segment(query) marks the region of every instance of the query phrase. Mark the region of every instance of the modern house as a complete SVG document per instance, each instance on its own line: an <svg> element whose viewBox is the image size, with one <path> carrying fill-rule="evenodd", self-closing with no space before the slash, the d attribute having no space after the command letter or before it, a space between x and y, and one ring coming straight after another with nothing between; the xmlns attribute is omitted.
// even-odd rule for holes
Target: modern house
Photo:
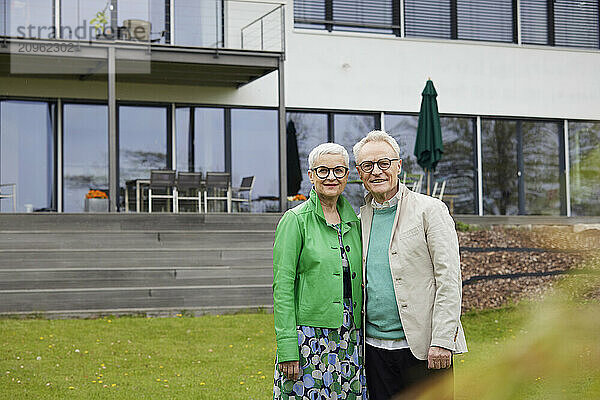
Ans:
<svg viewBox="0 0 600 400"><path fill-rule="evenodd" d="M126 182L149 178L150 169L166 168L181 171L228 171L235 186L245 176L256 176L252 211L283 211L294 174L288 143L296 139L302 172L306 170L307 151L320 142L335 141L349 148L372 128L383 128L395 136L402 147L403 167L409 173L421 172L412 153L422 89L430 77L437 88L446 151L434 178L446 181L446 193L457 214L490 215L600 215L600 18L598 1L538 0L371 0L359 1L337 0L0 0L0 181L3 195L14 189L16 196L0 199L1 212L18 211L82 212L85 194L92 188L109 192L111 212L125 211ZM346 189L355 206L360 203L363 188L354 182ZM309 182L303 178L299 192L308 195Z"/></svg>
<svg viewBox="0 0 600 400"><path fill-rule="evenodd" d="M306 176L308 152L317 144L333 140L349 149L371 129L383 128L398 139L405 173L423 173L412 156L422 92L428 77L436 84L445 153L434 179L446 182L444 200L464 220L510 223L574 223L600 221L600 1L551 0L53 0L0 0L0 314L37 312L77 315L113 313L219 312L272 306L272 242L279 213L289 207L287 196L311 190ZM182 172L226 172L237 186L244 177L254 176L251 213L147 213L149 171L158 169ZM85 213L85 196L91 189L108 193L109 213ZM346 193L356 208L362 203L363 188L353 167Z"/></svg>

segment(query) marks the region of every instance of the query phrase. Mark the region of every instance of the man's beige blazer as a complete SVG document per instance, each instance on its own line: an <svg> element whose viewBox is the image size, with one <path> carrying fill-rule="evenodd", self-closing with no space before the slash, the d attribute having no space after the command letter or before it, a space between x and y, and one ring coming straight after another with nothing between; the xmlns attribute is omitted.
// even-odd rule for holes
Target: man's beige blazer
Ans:
<svg viewBox="0 0 600 400"><path fill-rule="evenodd" d="M451 350L455 353L462 353L467 351L463 329L460 321L461 309L462 286L458 240L454 222L443 202L435 198L413 192L403 185L399 183L398 202L389 249L389 261L400 318L410 350L417 359L427 360L429 346L437 346ZM366 204L361 209L363 249L363 276L366 281L366 262L373 215L372 197L369 193L366 197ZM365 281L362 310L366 310L366 285Z"/></svg>

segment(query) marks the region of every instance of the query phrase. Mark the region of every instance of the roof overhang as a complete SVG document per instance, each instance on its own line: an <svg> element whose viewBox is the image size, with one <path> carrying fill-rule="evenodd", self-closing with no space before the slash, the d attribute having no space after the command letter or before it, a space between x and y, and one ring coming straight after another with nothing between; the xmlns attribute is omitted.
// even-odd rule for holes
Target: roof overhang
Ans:
<svg viewBox="0 0 600 400"><path fill-rule="evenodd" d="M200 48L118 41L105 41L85 42L49 40L0 39L0 76L47 78L82 80L107 80L109 47L115 48L116 82L131 82L184 85L239 87L278 69L282 53L276 52L240 50L217 48Z"/></svg>

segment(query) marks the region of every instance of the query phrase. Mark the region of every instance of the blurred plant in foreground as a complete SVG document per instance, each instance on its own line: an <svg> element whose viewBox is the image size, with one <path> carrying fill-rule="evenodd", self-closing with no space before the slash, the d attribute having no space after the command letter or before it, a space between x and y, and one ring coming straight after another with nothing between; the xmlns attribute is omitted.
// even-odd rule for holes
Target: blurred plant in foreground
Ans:
<svg viewBox="0 0 600 400"><path fill-rule="evenodd" d="M600 399L600 253L594 252L581 266L567 275L543 301L536 303L526 303L518 306L526 308L529 317L522 330L514 339L498 347L498 351L488 357L488 361L461 365L460 371L462 384L456 386L455 399ZM411 392L400 395L394 399L406 399L439 400L452 398L446 394L452 391L452 382L440 381L434 384L430 383Z"/></svg>

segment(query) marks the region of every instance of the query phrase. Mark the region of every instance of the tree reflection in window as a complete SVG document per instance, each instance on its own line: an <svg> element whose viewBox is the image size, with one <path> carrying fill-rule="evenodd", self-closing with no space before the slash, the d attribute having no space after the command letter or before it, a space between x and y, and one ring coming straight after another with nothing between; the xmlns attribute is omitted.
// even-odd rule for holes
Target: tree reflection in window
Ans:
<svg viewBox="0 0 600 400"><path fill-rule="evenodd" d="M600 180L599 176L600 166L600 122L569 122L569 144L570 178L571 205L572 215L591 215L596 216L600 215Z"/></svg>

